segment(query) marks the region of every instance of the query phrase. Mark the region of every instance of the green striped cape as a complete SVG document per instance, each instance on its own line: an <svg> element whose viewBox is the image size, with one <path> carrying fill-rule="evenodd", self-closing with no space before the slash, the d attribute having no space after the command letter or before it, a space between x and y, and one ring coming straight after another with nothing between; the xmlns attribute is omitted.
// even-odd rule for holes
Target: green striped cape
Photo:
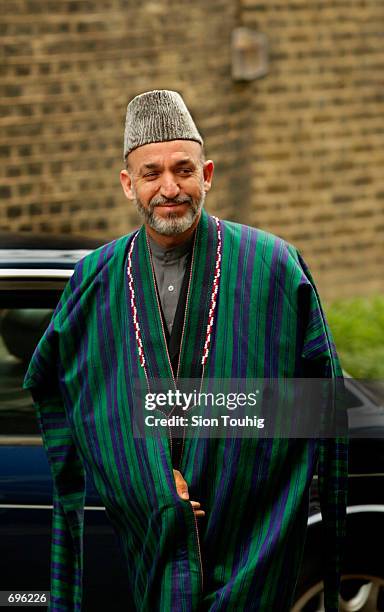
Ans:
<svg viewBox="0 0 384 612"><path fill-rule="evenodd" d="M341 548L345 525L347 446L344 439L233 439L185 439L180 469L189 486L190 498L198 500L207 514L198 529L190 503L178 497L173 478L170 447L168 437L140 439L132 436L136 402L134 381L145 379L139 363L126 269L128 252L134 233L103 246L78 263L47 330L34 353L24 384L33 394L54 481L51 578L51 611L76 611L81 609L83 552L82 543L86 470L90 472L124 551L127 581L137 611L253 610L282 612L289 609L301 562L307 522L309 487L314 473L318 473L324 536L324 571L327 612L336 611ZM220 284L212 341L205 376L209 378L247 378L340 377L340 366L312 278L296 249L271 233L221 220L223 246ZM181 349L179 377L199 379L209 310L218 234L214 220L203 210L197 231L191 282L186 308L185 329ZM144 226L138 232L132 259L138 315L149 378L172 378L161 325Z"/></svg>

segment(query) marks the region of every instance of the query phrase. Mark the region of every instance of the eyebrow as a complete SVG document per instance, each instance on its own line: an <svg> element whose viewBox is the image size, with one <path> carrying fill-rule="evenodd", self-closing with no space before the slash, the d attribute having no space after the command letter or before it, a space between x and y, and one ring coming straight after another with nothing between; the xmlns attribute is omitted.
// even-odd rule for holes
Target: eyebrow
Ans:
<svg viewBox="0 0 384 612"><path fill-rule="evenodd" d="M151 170L156 169L160 167L159 164L155 163L145 163L140 167L140 171L147 170Z"/></svg>
<svg viewBox="0 0 384 612"><path fill-rule="evenodd" d="M140 171L141 172L148 170L156 170L160 168L161 166L162 165L155 162L147 162L149 163L145 163L141 166ZM173 164L173 167L178 167L190 164L194 164L193 160L191 158L187 157L179 160Z"/></svg>

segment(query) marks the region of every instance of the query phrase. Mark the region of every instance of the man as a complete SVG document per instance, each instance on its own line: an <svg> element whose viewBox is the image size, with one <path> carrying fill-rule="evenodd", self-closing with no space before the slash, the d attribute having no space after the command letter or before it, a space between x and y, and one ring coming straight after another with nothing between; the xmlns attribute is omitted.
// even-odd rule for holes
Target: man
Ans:
<svg viewBox="0 0 384 612"><path fill-rule="evenodd" d="M119 177L126 197L135 202L144 222L140 230L100 248L77 265L53 318L32 359L24 384L33 394L54 479L54 504L52 554L52 610L81 610L82 544L85 465L91 473L125 553L128 581L137 610L183 611L249 610L283 612L290 608L302 556L308 510L308 491L317 463L324 530L325 603L327 612L337 611L340 552L346 501L346 445L342 439L202 438L186 437L181 427L167 437L134 437L133 432L138 409L136 381L151 389L155 379L176 387L180 379L222 379L337 378L341 370L311 276L296 249L275 236L256 229L210 217L202 206L212 183L214 163L204 158L202 139L179 93L164 91L145 92L128 104L124 141L125 168ZM169 417L174 407L165 405L162 412Z"/></svg>

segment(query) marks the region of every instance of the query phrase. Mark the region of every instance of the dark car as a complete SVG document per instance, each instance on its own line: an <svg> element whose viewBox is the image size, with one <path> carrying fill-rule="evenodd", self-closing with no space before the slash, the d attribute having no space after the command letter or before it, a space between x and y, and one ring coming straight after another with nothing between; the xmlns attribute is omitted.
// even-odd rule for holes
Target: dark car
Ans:
<svg viewBox="0 0 384 612"><path fill-rule="evenodd" d="M104 241L58 237L14 236L0 236L0 591L27 592L49 591L50 577L50 543L52 500L52 481L49 467L39 431L30 394L21 388L26 368L36 344L47 326L65 285L72 274L75 263ZM85 509L84 556L84 609L89 611L108 610L120 610L128 606L130 601L117 542L91 478L88 476Z"/></svg>
<svg viewBox="0 0 384 612"><path fill-rule="evenodd" d="M375 382L354 380L345 373L345 399L348 408L349 448L349 468L346 547L342 569L342 574L340 608L340 612L377 612L384 611L384 394L382 384ZM315 475L311 488L310 509L302 570L296 590L296 603L290 612L322 612L324 608L324 597L322 579L323 566L320 552L323 538L317 480Z"/></svg>
<svg viewBox="0 0 384 612"><path fill-rule="evenodd" d="M53 311L77 261L103 242L82 238L14 236L0 234L0 584L0 591L49 591L49 575L52 487L50 472L37 424L30 394L21 388L26 368L35 346L47 326ZM343 570L341 611L384 611L384 409L380 399L361 383L347 378L346 385L347 391L349 426L351 431L347 547ZM130 608L130 595L123 572L124 565L117 541L89 475L85 507L84 562L84 610L91 612L102 609L119 610ZM294 612L320 612L324 609L322 579L323 567L320 553L322 536L321 517L316 478L314 478L311 493L307 535L302 572L297 585Z"/></svg>

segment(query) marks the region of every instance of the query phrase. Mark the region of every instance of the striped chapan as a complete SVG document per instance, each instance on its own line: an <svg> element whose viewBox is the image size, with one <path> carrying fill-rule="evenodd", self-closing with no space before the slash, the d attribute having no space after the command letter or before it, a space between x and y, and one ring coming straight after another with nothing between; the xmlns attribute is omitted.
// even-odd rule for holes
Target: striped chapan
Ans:
<svg viewBox="0 0 384 612"><path fill-rule="evenodd" d="M47 330L34 353L24 384L33 394L54 481L54 500L51 571L51 611L81 611L83 554L82 549L85 467L89 469L125 553L127 581L137 610L171 612L249 610L279 612L289 611L302 557L308 512L308 493L313 474L318 472L324 537L324 567L326 612L337 611L341 547L345 528L347 445L345 439L186 439L179 468L189 486L190 498L199 501L206 514L198 528L191 505L177 496L172 470L169 439L136 439L132 434L135 405L134 381L145 377L140 363L131 311L127 273L127 256L134 233L103 246L78 263ZM221 276L209 357L205 369L206 378L340 377L340 366L310 273L295 248L270 233L221 220L222 244ZM217 231L215 220L203 211L197 230L190 288L186 308L185 331L180 352L180 378L199 378L215 270ZM137 234L132 254L132 270L141 336L149 378L171 378L144 227Z"/></svg>

